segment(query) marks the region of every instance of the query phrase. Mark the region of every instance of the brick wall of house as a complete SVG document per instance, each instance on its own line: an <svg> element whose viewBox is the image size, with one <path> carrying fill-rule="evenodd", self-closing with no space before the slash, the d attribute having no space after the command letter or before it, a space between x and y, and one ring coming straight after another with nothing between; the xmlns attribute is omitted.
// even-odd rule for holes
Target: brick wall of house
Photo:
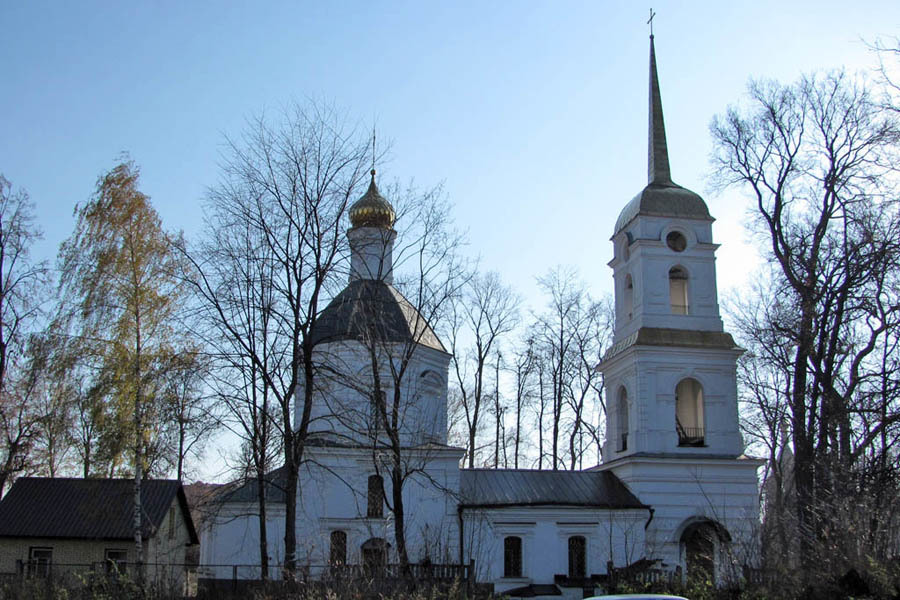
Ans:
<svg viewBox="0 0 900 600"><path fill-rule="evenodd" d="M104 563L107 549L127 551L127 562L134 562L135 557L133 540L87 540L44 538L20 538L0 537L0 573L15 573L18 560L25 562L29 560L31 547L52 548L52 564L59 566L68 564L83 565L94 563ZM158 530L153 537L144 541L144 562L148 564L175 565L185 564L187 548L190 538L185 517L176 498Z"/></svg>
<svg viewBox="0 0 900 600"><path fill-rule="evenodd" d="M28 562L30 554L30 549L34 547L52 548L52 563L56 565L75 564L80 565L104 562L106 549L127 550L128 561L133 561L134 551L134 544L132 540L70 540L47 538L0 538L0 573L12 573L16 572L17 561Z"/></svg>

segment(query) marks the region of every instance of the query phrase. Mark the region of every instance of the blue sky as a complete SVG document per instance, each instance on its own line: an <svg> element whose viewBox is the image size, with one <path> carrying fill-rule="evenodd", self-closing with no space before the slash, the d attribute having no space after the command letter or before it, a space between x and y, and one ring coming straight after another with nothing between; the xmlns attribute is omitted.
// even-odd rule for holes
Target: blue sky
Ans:
<svg viewBox="0 0 900 600"><path fill-rule="evenodd" d="M35 253L50 259L73 227L72 207L90 197L98 177L126 150L142 169L142 183L168 228L197 234L205 189L216 182L224 135L239 136L247 118L308 97L335 102L366 130L376 123L379 139L393 141L389 160L380 167L380 176L430 186L443 182L460 226L469 230L469 253L481 256L483 269L496 270L535 306L535 278L557 264L574 265L597 297L611 290L609 237L620 209L646 184L648 39L647 6L623 2L528 1L434 2L55 2L0 0L0 173L32 195L45 236ZM720 292L724 298L752 272L754 251L742 229L747 202L737 194L716 196L706 193L710 118L741 98L749 76L792 81L806 71L844 66L851 70L871 70L877 61L864 42L900 34L900 1L755 2L655 2L656 47L674 181L705 195L715 222ZM200 473L215 477L216 465L207 465Z"/></svg>
<svg viewBox="0 0 900 600"><path fill-rule="evenodd" d="M458 2L12 2L1 2L0 173L30 193L46 236L36 253L50 258L71 230L73 206L89 197L99 176L126 150L142 169L144 185L168 228L197 233L204 190L218 180L217 164L225 135L239 136L246 119L263 111L275 113L291 100L312 97L334 102L366 128L376 123L380 138L392 140L392 150L381 176L429 186L444 182L459 225L469 230L470 252L481 256L483 267L500 273L527 296L534 294L534 278L558 263L576 265L597 296L610 290L609 239L618 211L646 182L647 7L625 2L524 1ZM657 52L674 180L704 194L711 117L739 99L750 76L793 80L803 72L835 66L871 70L876 60L863 43L900 32L900 2L779 2L655 2ZM738 196L706 196L719 243L720 288L739 285L749 268L742 224L745 202Z"/></svg>

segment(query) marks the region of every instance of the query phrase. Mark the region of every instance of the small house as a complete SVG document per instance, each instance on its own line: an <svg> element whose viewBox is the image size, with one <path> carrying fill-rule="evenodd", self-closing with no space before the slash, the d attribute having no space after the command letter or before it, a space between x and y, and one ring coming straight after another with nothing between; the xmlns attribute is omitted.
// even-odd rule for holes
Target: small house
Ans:
<svg viewBox="0 0 900 600"><path fill-rule="evenodd" d="M62 576L76 572L115 574L133 573L136 561L134 519L134 481L130 479L97 479L24 477L17 480L0 503L0 573L14 573L25 576L46 577ZM194 568L189 564L199 542L182 484L174 480L146 480L141 483L142 521L141 526L143 575L175 585L183 585L189 578L185 575Z"/></svg>

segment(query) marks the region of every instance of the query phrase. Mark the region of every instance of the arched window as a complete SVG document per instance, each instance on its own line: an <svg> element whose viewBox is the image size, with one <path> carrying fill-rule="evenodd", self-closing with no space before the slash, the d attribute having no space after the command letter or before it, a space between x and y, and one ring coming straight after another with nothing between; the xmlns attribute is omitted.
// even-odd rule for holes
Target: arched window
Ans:
<svg viewBox="0 0 900 600"><path fill-rule="evenodd" d="M580 536L573 536L568 538L568 576L571 578L582 578L586 577L586 537Z"/></svg>
<svg viewBox="0 0 900 600"><path fill-rule="evenodd" d="M367 502L367 517L372 518L379 518L383 517L383 478L378 475L371 475L368 479Z"/></svg>
<svg viewBox="0 0 900 600"><path fill-rule="evenodd" d="M671 312L672 314L685 315L689 314L688 299L688 275L686 270L682 267L676 266L669 269L669 285Z"/></svg>
<svg viewBox="0 0 900 600"><path fill-rule="evenodd" d="M339 530L331 531L330 538L330 565L342 565L346 564L347 548L347 537L346 532Z"/></svg>
<svg viewBox="0 0 900 600"><path fill-rule="evenodd" d="M504 538L504 577L522 577L522 539L517 536L509 536Z"/></svg>
<svg viewBox="0 0 900 600"><path fill-rule="evenodd" d="M633 308L634 294L632 278L631 274L626 274L624 286L624 314L629 321L633 318Z"/></svg>
<svg viewBox="0 0 900 600"><path fill-rule="evenodd" d="M628 440L629 423L628 404L627 392L623 386L619 391L617 403L617 429L618 443L617 450L621 452L627 450L628 446L627 444Z"/></svg>
<svg viewBox="0 0 900 600"><path fill-rule="evenodd" d="M702 386L694 379L688 378L679 382L676 387L676 430L678 434L679 446L704 446L704 403Z"/></svg>

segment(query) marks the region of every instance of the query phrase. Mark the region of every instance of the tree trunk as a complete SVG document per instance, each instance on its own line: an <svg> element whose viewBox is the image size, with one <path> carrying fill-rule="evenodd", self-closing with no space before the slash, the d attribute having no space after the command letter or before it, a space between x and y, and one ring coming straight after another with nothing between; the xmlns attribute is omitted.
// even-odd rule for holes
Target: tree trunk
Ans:
<svg viewBox="0 0 900 600"><path fill-rule="evenodd" d="M405 518L404 505L402 493L403 483L402 464L401 462L402 458L399 453L395 449L394 454L394 464L392 468L391 474L395 540L397 546L398 558L402 569L406 569L409 564L409 559L405 539Z"/></svg>
<svg viewBox="0 0 900 600"><path fill-rule="evenodd" d="M267 528L266 481L265 466L261 468L257 468L256 474L257 486L257 497L259 512L258 523L261 579L265 581L269 579L269 568L267 538Z"/></svg>

